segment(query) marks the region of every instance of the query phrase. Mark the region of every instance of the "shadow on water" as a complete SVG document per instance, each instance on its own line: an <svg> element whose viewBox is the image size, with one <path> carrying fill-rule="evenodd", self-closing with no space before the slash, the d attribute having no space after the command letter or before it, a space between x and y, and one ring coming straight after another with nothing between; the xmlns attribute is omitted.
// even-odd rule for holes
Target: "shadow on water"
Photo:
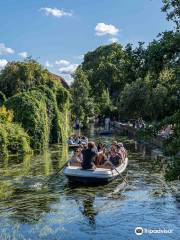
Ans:
<svg viewBox="0 0 180 240"><path fill-rule="evenodd" d="M128 178L128 186L120 177L106 185L93 187L91 186L84 186L70 185L65 177L61 172L57 174L58 170L69 157L70 153L67 152L67 147L56 145L44 153L36 156L12 157L8 159L0 159L0 239L68 239L116 239L116 236L122 236L122 239L126 239L132 231L132 239L134 239L134 226L144 224L145 227L153 223L153 227L159 227L158 222L164 222L165 228L169 220L175 232L177 227L178 212L180 208L179 182L169 184L165 182L163 174L164 170L165 162L152 158L151 153L151 149L138 144L134 141L125 137L116 135L106 137L95 135L93 130L89 135L91 139L97 142L102 142L109 146L114 139L124 142L129 154ZM146 221L143 217L146 211Z"/></svg>

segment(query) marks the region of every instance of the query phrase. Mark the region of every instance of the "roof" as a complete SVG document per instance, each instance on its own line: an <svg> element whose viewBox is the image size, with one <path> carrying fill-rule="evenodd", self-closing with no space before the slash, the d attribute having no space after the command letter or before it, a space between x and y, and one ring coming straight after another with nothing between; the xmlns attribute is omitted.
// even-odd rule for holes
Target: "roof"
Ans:
<svg viewBox="0 0 180 240"><path fill-rule="evenodd" d="M68 84L63 77L57 75L53 73L50 74L56 79L61 82L64 87L64 88L69 89L70 89L69 85Z"/></svg>

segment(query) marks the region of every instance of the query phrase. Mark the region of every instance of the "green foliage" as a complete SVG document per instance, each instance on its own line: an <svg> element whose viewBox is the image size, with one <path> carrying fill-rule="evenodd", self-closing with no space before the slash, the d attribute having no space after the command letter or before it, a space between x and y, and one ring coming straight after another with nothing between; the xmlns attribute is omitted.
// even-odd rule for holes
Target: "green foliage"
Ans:
<svg viewBox="0 0 180 240"><path fill-rule="evenodd" d="M2 94L0 91L0 104L5 104L7 108L13 112L14 116L14 121L20 124L25 130L30 137L30 143L32 148L38 150L46 148L49 143L60 143L65 142L69 133L69 93L62 85L58 79L54 79L53 75L49 73L47 69L43 69L40 64L33 60L29 60L24 62L10 62L0 74L0 87ZM4 124L10 121L10 111L5 110L0 108L0 122ZM16 139L14 139L14 148L18 147ZM5 102L5 94L8 99ZM7 151L12 151L11 149L7 148Z"/></svg>
<svg viewBox="0 0 180 240"><path fill-rule="evenodd" d="M166 68L172 68L176 67L179 63L179 46L180 36L179 32L167 31L160 34L159 35L158 39L154 40L153 41L149 43L148 47L147 47L144 59L144 66L146 73L149 72L153 75L156 80L158 78L161 71Z"/></svg>
<svg viewBox="0 0 180 240"><path fill-rule="evenodd" d="M70 96L67 90L61 86L58 86L56 89L55 95L56 93L56 98L57 104L59 109L61 110L63 109L65 104L69 101Z"/></svg>
<svg viewBox="0 0 180 240"><path fill-rule="evenodd" d="M179 101L178 96L178 92L179 84L176 80L172 71L165 68L160 74L160 79L154 80L152 76L148 75L143 79L139 79L135 81L131 84L127 84L124 89L121 93L119 108L121 113L130 118L137 118L143 116L143 118L150 120L159 120L164 118L165 116L173 114L178 107Z"/></svg>
<svg viewBox="0 0 180 240"><path fill-rule="evenodd" d="M147 141L152 139L153 138L157 135L157 130L155 126L153 125L147 125L146 127L141 129L137 129L136 136L137 138L143 140Z"/></svg>
<svg viewBox="0 0 180 240"><path fill-rule="evenodd" d="M10 109L14 111L14 117L15 121L22 124L22 126L27 132L31 137L31 144L32 148L37 149L42 149L46 147L47 147L48 141L49 132L48 117L46 109L46 105L44 97L41 93L35 90L32 90L32 91L16 95L7 100L7 101L6 105L8 109Z"/></svg>
<svg viewBox="0 0 180 240"><path fill-rule="evenodd" d="M108 89L110 94L110 96L116 96L118 95L117 90L122 89L125 83L126 76L125 75L126 70L124 67L128 60L125 54L121 45L116 43L113 44L99 47L95 51L87 53L84 58L84 62L82 64L82 70L86 72L88 80L90 84L91 88L91 95L95 97L97 102L100 102L100 97L101 99L102 92L104 89Z"/></svg>
<svg viewBox="0 0 180 240"><path fill-rule="evenodd" d="M164 6L163 4L162 11L167 13L167 20L171 20L175 22L178 29L180 26L180 4L179 0L163 0Z"/></svg>
<svg viewBox="0 0 180 240"><path fill-rule="evenodd" d="M165 142L164 147L164 151L166 155L175 156L179 153L177 152L180 151L180 111L178 111L171 116L164 119L159 126L159 129L161 126L161 128L168 125L171 125L173 129L173 133Z"/></svg>
<svg viewBox="0 0 180 240"><path fill-rule="evenodd" d="M0 156L3 155L7 155L8 153L7 147L8 143L7 131L5 130L4 125L5 124L0 123Z"/></svg>
<svg viewBox="0 0 180 240"><path fill-rule="evenodd" d="M156 120L156 124L146 128L138 132L141 137L148 139L156 136L159 130L163 127L162 124L169 117L172 125L173 116L177 116L180 104L180 66L179 49L180 35L178 30L179 26L180 8L179 0L163 0L164 5L162 11L167 12L167 16L168 20L172 20L177 24L177 29L173 31L166 31L162 33L145 47L143 42L139 42L139 46L135 47L131 44L127 44L124 48L122 45L115 43L105 46L100 46L95 50L86 54L83 62L76 71L74 78L75 80L72 89L72 108L74 116L84 122L87 118L94 114L103 116L118 113L120 119L132 119L141 117L146 121L152 122ZM174 133L167 139L164 150L167 154L174 155L179 148L179 120L174 121Z"/></svg>
<svg viewBox="0 0 180 240"><path fill-rule="evenodd" d="M6 100L6 98L4 94L0 91L0 107L3 106Z"/></svg>
<svg viewBox="0 0 180 240"><path fill-rule="evenodd" d="M4 107L0 107L0 155L17 154L27 153L31 151L30 146L30 140L28 134L24 132L24 129L17 124L12 123L13 119L13 114L12 112L8 110L3 106Z"/></svg>
<svg viewBox="0 0 180 240"><path fill-rule="evenodd" d="M27 60L29 61L19 62L11 62L7 64L7 65L2 71L0 75L0 88L2 92L7 96L5 97L10 97L18 93L22 92L27 91L37 86L46 85L50 87L54 87L56 86L56 82L48 71L47 69L43 69L42 66L35 61L33 60Z"/></svg>
<svg viewBox="0 0 180 240"><path fill-rule="evenodd" d="M166 180L171 181L176 180L178 179L179 181L180 175L180 157L175 157L172 159L171 160L167 167L165 175Z"/></svg>
<svg viewBox="0 0 180 240"><path fill-rule="evenodd" d="M85 124L89 121L87 120L94 115L94 104L93 100L90 96L89 94L91 89L90 88L89 82L88 82L86 74L83 72L81 68L78 68L74 76L74 82L72 86L72 109L73 117L79 119L79 121Z"/></svg>
<svg viewBox="0 0 180 240"><path fill-rule="evenodd" d="M103 91L100 99L99 106L99 110L102 116L111 116L115 110L116 108L114 107L110 98L109 91L108 89L104 90Z"/></svg>
<svg viewBox="0 0 180 240"><path fill-rule="evenodd" d="M7 100L6 106L10 109L14 111L14 117L16 122L21 123L22 126L27 132L31 137L31 145L33 149L42 149L47 147L49 143L57 143L61 142L65 140L63 136L64 127L65 123L63 123L63 118L62 116L64 113L61 105L61 112L58 108L56 98L56 94L52 90L45 86L41 86L40 88L32 90L28 92L19 94L12 97ZM62 97L62 103L63 101L63 95ZM60 95L59 100L60 102Z"/></svg>
<svg viewBox="0 0 180 240"><path fill-rule="evenodd" d="M30 145L30 141L29 137L27 133L25 133L24 129L17 124L10 123L6 122L8 123L0 123L0 155L5 155L30 153L31 151Z"/></svg>
<svg viewBox="0 0 180 240"><path fill-rule="evenodd" d="M12 112L7 110L3 105L1 108L0 106L0 123L12 122L13 120L13 113Z"/></svg>
<svg viewBox="0 0 180 240"><path fill-rule="evenodd" d="M177 108L179 103L179 90L180 86L179 79L179 44L180 36L178 32L169 31L161 34L157 40L153 40L147 47L145 50L144 43L140 42L138 46L134 49L130 43L124 48L119 44L115 43L107 46L101 46L92 52L88 52L85 56L82 65L81 74L85 75L89 85L87 89L89 97L93 98L95 103L96 114L104 115L104 111L114 114L110 109L105 110L102 103L104 100L103 94L107 91L109 92L109 96L115 113L115 109L118 109L120 117L125 119L127 118L142 117L147 120L156 120L163 119L165 116L172 115ZM82 85L76 84L76 92L78 92L78 87ZM86 113L81 106L81 112Z"/></svg>

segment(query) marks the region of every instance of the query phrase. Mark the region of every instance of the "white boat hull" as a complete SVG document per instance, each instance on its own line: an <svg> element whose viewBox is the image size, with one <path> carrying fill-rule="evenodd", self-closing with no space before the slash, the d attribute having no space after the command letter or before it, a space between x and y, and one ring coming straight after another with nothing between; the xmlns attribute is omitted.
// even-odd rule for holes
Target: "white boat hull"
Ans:
<svg viewBox="0 0 180 240"><path fill-rule="evenodd" d="M94 170L84 170L79 166L68 166L64 169L64 173L69 180L71 182L90 183L106 183L112 180L118 176L118 175L123 173L126 169L128 164L128 158L126 158L122 164L115 169L117 170L112 170L105 168L97 168Z"/></svg>

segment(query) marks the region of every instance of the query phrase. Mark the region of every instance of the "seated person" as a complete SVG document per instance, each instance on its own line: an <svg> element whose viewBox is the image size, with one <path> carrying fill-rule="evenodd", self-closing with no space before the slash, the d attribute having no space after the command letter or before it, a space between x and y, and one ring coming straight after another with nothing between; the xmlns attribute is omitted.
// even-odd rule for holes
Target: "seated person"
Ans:
<svg viewBox="0 0 180 240"><path fill-rule="evenodd" d="M74 140L73 137L69 137L68 142L67 140L68 145L73 145L74 144Z"/></svg>
<svg viewBox="0 0 180 240"><path fill-rule="evenodd" d="M108 159L104 164L103 167L107 167L112 169L119 166L121 163L121 159L117 152L114 150L112 150L110 155Z"/></svg>
<svg viewBox="0 0 180 240"><path fill-rule="evenodd" d="M104 147L103 149L100 153L99 151L98 154L96 158L96 164L98 167L102 167L102 166L105 162L107 159L106 153L106 149Z"/></svg>
<svg viewBox="0 0 180 240"><path fill-rule="evenodd" d="M79 145L80 143L81 145L81 140L80 136L78 136L75 141L75 143Z"/></svg>
<svg viewBox="0 0 180 240"><path fill-rule="evenodd" d="M117 152L119 156L123 159L127 158L127 152L125 148L124 147L123 143L118 143L117 146Z"/></svg>
<svg viewBox="0 0 180 240"><path fill-rule="evenodd" d="M97 148L98 152L102 152L103 150L103 144L102 143L98 143Z"/></svg>
<svg viewBox="0 0 180 240"><path fill-rule="evenodd" d="M117 150L117 141L113 141L109 149L109 151L113 150Z"/></svg>
<svg viewBox="0 0 180 240"><path fill-rule="evenodd" d="M105 152L106 154L106 149L104 147L102 143L99 143L97 146L97 152L98 150L97 155L95 160L95 164L98 165L103 165L105 161L106 157Z"/></svg>
<svg viewBox="0 0 180 240"><path fill-rule="evenodd" d="M87 149L83 149L82 151L83 159L82 164L81 162L82 169L95 169L96 167L94 163L95 159L95 158L97 155L98 154L94 151L95 147L95 143L94 142L90 142L88 143L88 147Z"/></svg>
<svg viewBox="0 0 180 240"><path fill-rule="evenodd" d="M82 161L82 157L81 150L80 148L76 148L74 151L74 153L69 162L69 165L73 166L73 165L77 166L75 165L80 165Z"/></svg>
<svg viewBox="0 0 180 240"><path fill-rule="evenodd" d="M81 143L87 145L88 143L88 138L84 136L82 136L81 141Z"/></svg>

